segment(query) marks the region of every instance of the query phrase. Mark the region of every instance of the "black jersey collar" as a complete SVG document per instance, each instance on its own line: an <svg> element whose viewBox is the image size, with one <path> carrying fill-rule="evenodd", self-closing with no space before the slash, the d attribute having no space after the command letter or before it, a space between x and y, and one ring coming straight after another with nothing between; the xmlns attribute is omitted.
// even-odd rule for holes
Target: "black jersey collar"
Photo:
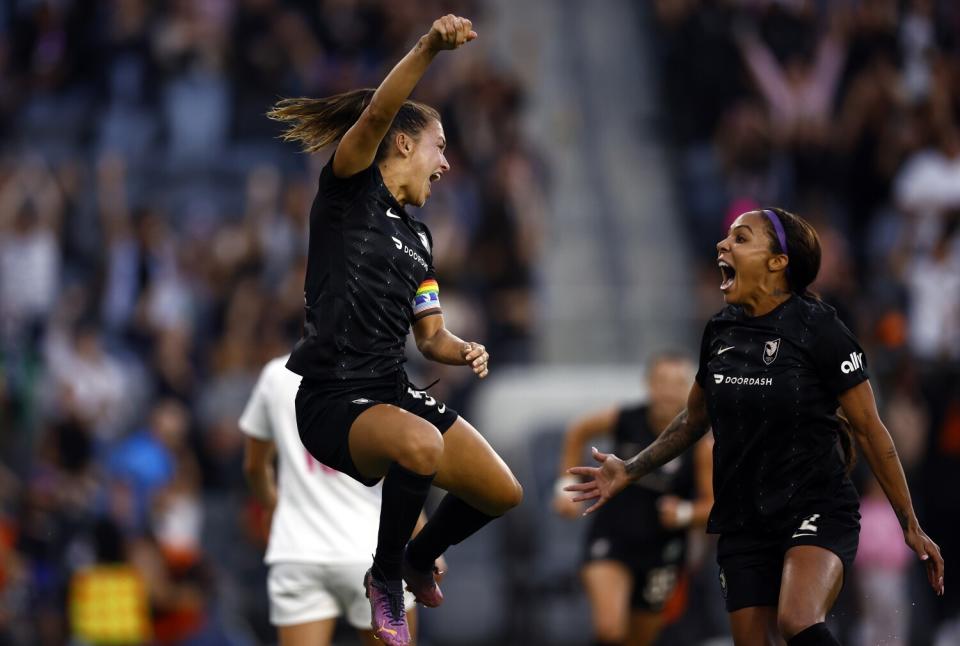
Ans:
<svg viewBox="0 0 960 646"><path fill-rule="evenodd" d="M741 320L757 322L765 320L775 316L789 305L795 301L797 297L796 294L791 294L791 296L767 313L757 316L751 316L747 315L742 305L735 306L736 317Z"/></svg>
<svg viewBox="0 0 960 646"><path fill-rule="evenodd" d="M409 221L411 217L385 184L378 164L374 164L378 189L383 199L388 202L391 208L398 209L399 213L404 219Z"/></svg>

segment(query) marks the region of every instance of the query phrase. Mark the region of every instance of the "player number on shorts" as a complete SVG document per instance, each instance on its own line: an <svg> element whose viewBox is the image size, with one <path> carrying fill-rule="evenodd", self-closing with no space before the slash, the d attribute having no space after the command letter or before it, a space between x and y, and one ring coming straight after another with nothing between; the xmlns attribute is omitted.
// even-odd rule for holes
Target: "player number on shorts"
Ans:
<svg viewBox="0 0 960 646"><path fill-rule="evenodd" d="M813 523L815 523L820 516L820 514L815 514L803 520L797 532L806 532L817 533L818 529L817 525Z"/></svg>
<svg viewBox="0 0 960 646"><path fill-rule="evenodd" d="M658 605L664 603L669 596L673 591L676 585L678 577L678 568L675 566L665 566L667 567L655 568L649 572L643 592L643 596L644 600L651 604Z"/></svg>
<svg viewBox="0 0 960 646"><path fill-rule="evenodd" d="M428 406L435 406L437 402L433 397L429 395L424 391L417 391L412 389L408 389L409 394L416 399L424 399L424 403Z"/></svg>

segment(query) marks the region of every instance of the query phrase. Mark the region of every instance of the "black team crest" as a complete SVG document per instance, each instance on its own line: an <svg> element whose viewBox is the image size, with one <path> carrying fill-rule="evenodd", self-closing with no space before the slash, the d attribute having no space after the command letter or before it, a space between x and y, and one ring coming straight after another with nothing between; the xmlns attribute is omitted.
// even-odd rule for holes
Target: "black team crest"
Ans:
<svg viewBox="0 0 960 646"><path fill-rule="evenodd" d="M764 345L763 360L766 365L771 365L776 360L781 342L779 338L775 340L767 341Z"/></svg>

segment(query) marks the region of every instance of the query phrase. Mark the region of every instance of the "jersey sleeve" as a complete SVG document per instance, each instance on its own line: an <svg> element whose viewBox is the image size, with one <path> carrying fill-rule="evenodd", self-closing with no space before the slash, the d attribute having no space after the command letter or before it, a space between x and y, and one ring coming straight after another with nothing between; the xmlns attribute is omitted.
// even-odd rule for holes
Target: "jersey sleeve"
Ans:
<svg viewBox="0 0 960 646"><path fill-rule="evenodd" d="M333 171L333 154L320 172L319 189L327 200L341 206L347 206L366 188L376 170L376 164L371 164L371 166L349 177L343 178L337 177Z"/></svg>
<svg viewBox="0 0 960 646"><path fill-rule="evenodd" d="M273 431L268 410L267 377L267 368L262 371L240 418L238 424L241 430L246 435L258 439L268 441L273 439Z"/></svg>
<svg viewBox="0 0 960 646"><path fill-rule="evenodd" d="M817 374L828 391L834 395L838 395L861 383L869 378L865 354L852 332L834 315L822 322L820 332L812 348L813 360Z"/></svg>
<svg viewBox="0 0 960 646"><path fill-rule="evenodd" d="M698 370L695 379L700 386L705 388L707 376L709 372L707 365L709 358L710 347L712 340L712 321L709 321L704 329L701 341L698 365Z"/></svg>
<svg viewBox="0 0 960 646"><path fill-rule="evenodd" d="M427 316L441 313L439 297L439 287L432 264L431 264L425 277L416 292L413 305L414 320L418 320Z"/></svg>

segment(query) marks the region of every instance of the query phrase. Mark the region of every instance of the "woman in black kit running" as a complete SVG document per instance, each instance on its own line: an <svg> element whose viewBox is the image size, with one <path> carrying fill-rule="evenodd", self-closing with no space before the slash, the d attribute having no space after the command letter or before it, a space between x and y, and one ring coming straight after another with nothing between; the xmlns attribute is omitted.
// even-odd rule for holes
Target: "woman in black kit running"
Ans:
<svg viewBox="0 0 960 646"><path fill-rule="evenodd" d="M820 269L820 244L815 230L803 219L778 208L742 213L717 247L726 307L708 322L702 340L699 370L685 408L651 446L625 461L613 454L594 453L600 467L575 467L569 472L589 479L567 487L576 501L595 500L587 512L592 512L635 480L682 453L712 427L714 438L714 506L708 522L708 532L720 534L718 553L721 584L736 646L779 644L779 635L791 646L838 645L824 622L854 559L859 537L859 500L837 446L839 438L849 457L852 446L841 437L845 424L837 413L840 407L862 452L900 520L905 542L925 563L930 585L942 596L944 567L939 548L920 528L896 449L877 411L863 350L832 309L807 291Z"/></svg>
<svg viewBox="0 0 960 646"><path fill-rule="evenodd" d="M712 439L708 434L693 448L625 489L622 494L591 517L580 574L591 608L595 645L647 646L655 642L663 624L665 606L674 593L685 566L688 530L704 526L712 504ZM694 363L682 354L662 353L649 359L646 378L648 396L645 402L597 412L575 422L565 436L561 462L562 475L556 482L555 511L571 519L582 514L581 506L571 501L562 488L578 480L565 471L578 463L588 442L602 435L612 436L615 453L632 454L651 444L657 436L683 408L694 376Z"/></svg>
<svg viewBox="0 0 960 646"><path fill-rule="evenodd" d="M439 51L459 47L477 37L470 20L449 15L435 21L430 30L387 76L376 91L359 90L321 99L288 99L279 102L268 115L289 125L284 139L298 141L308 153L339 142L319 178L319 188L311 210L308 261L305 285L305 330L286 366L303 377L296 401L298 428L304 445L318 461L371 486L383 478L382 505L376 553L364 581L372 609L373 634L389 645L407 645L410 639L404 613L403 581L422 604L435 607L443 600L434 576L434 560L447 550L521 502L522 490L514 475L481 435L454 411L408 382L403 368L405 340L412 326L418 350L427 358L445 364L470 366L480 379L488 376L488 354L482 344L463 341L445 329L432 262L432 239L426 226L405 212L405 205L422 206L430 195L430 184L450 168L443 154L446 143L438 112L427 106L406 99ZM431 484L449 491L415 540L408 542Z"/></svg>

